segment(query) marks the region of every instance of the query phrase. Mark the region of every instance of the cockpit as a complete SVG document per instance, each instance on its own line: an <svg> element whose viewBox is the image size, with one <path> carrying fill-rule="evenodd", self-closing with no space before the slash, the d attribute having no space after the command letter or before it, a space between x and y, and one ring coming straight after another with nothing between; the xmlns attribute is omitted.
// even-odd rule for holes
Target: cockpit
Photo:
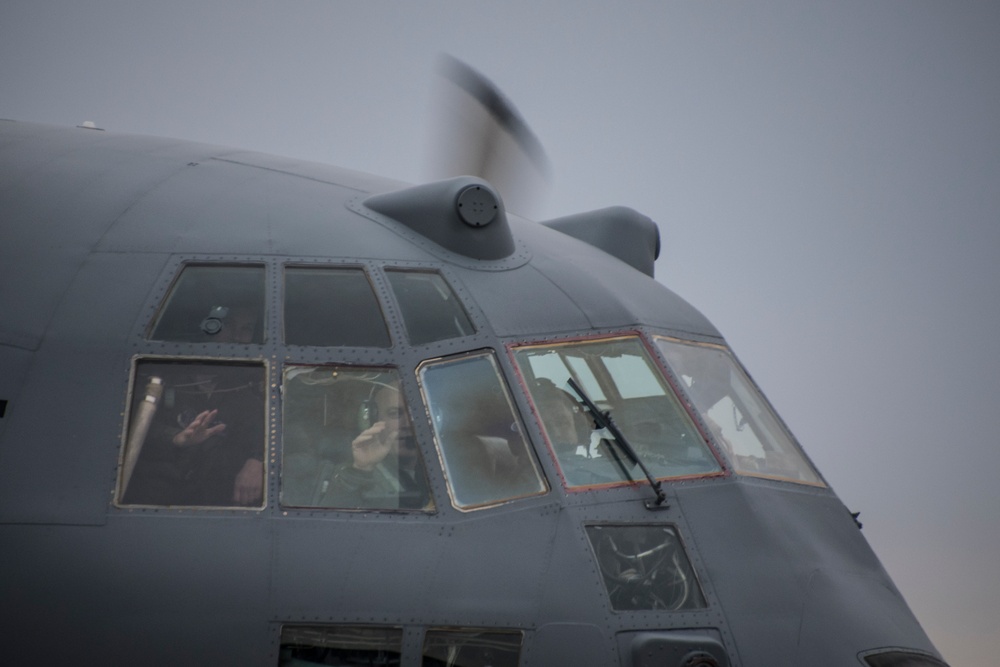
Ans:
<svg viewBox="0 0 1000 667"><path fill-rule="evenodd" d="M463 513L550 492L544 459L553 461L559 478L569 492L634 484L645 479L672 480L740 474L813 485L823 482L725 345L633 332L558 341L512 341L499 350L484 344L471 315L443 273L406 267L276 265L181 262L144 330L133 364L130 401L116 497L119 506L264 508L268 475L278 478L276 503L283 508L433 512L443 500ZM432 461L446 482L447 498L435 498L427 474ZM617 435L602 426L594 410L615 420ZM441 343L458 349L441 355Z"/></svg>

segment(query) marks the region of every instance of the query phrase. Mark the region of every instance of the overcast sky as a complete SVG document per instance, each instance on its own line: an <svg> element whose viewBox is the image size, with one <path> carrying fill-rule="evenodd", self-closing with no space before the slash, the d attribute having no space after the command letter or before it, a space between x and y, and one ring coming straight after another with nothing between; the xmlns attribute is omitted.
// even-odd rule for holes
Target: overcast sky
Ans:
<svg viewBox="0 0 1000 667"><path fill-rule="evenodd" d="M1000 357L993 340L1000 331L1000 3L948 1L726 2L556 2L120 1L3 0L0 4L0 117L69 125L91 120L106 129L205 141L330 163L417 183L426 177L427 136L437 53L451 53L486 74L513 100L548 152L554 175L547 197L533 214L542 219L617 204L631 206L658 221L664 242L656 276L713 320L850 510L860 511L866 536L951 667L994 664L1000 651Z"/></svg>

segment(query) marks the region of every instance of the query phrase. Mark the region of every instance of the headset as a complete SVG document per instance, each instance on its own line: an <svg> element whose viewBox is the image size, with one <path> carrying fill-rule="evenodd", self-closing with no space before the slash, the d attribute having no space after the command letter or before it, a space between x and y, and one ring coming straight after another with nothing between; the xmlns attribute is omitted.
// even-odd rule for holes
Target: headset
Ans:
<svg viewBox="0 0 1000 667"><path fill-rule="evenodd" d="M362 432L372 427L379 419L379 411L377 403L373 398L374 393L378 385L374 385L368 398L362 400L358 410L357 421L359 431Z"/></svg>
<svg viewBox="0 0 1000 667"><path fill-rule="evenodd" d="M380 419L380 414L377 402L374 398L376 392L382 389L389 389L398 393L400 390L388 384L381 382L373 381L369 396L361 402L358 410L357 419L358 429L362 432L374 426Z"/></svg>

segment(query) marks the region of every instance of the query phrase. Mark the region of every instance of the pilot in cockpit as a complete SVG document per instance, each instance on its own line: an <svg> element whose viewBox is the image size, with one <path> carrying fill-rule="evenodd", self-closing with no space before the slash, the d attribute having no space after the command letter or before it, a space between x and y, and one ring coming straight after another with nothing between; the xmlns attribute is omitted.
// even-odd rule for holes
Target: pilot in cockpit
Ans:
<svg viewBox="0 0 1000 667"><path fill-rule="evenodd" d="M140 361L137 374L159 382L163 387L163 399L156 402L141 433L136 426L141 420L134 413L129 455L135 460L134 475L130 472L123 484L122 503L129 504L177 506L254 506L262 503L264 480L262 368L253 366L194 360L164 362ZM253 339L256 329L257 312L253 307L214 308L218 323L213 332L215 341L226 343L243 343Z"/></svg>
<svg viewBox="0 0 1000 667"><path fill-rule="evenodd" d="M361 402L358 417L358 427L360 431L350 444L350 460L336 465L327 479L323 479L317 506L343 508L397 508L420 509L428 502L428 493L412 428L398 384L394 381L371 384L368 398Z"/></svg>
<svg viewBox="0 0 1000 667"><path fill-rule="evenodd" d="M534 381L531 393L547 436L556 455L565 478L570 485L600 484L619 480L619 476L613 472L612 463L602 452L600 432L595 432L593 421L588 415L585 408L567 392L557 387L551 380L540 378Z"/></svg>
<svg viewBox="0 0 1000 667"><path fill-rule="evenodd" d="M560 389L550 380L543 378L535 381L532 393L546 432L559 457L579 455L584 456L588 454L591 429L585 410L568 393Z"/></svg>

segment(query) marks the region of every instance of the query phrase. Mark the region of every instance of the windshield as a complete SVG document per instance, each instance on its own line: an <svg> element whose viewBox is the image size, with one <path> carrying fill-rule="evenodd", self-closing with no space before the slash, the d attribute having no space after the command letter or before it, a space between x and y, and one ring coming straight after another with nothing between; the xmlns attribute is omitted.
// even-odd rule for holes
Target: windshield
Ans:
<svg viewBox="0 0 1000 667"><path fill-rule="evenodd" d="M721 468L696 428L667 385L639 339L633 336L593 341L514 347L515 360L523 376L544 432L556 456L567 484L577 486L626 482L644 479L643 473L605 430L597 430L568 383L571 377L603 412L607 410L655 479L718 473Z"/></svg>
<svg viewBox="0 0 1000 667"><path fill-rule="evenodd" d="M822 481L754 384L725 347L715 345L690 343L666 338L657 338L657 343L717 441L730 459L736 471L743 474L781 479L810 484L823 485Z"/></svg>
<svg viewBox="0 0 1000 667"><path fill-rule="evenodd" d="M546 492L547 488L541 477L492 351L483 351L423 363L417 371L447 479L451 496L456 507L465 510Z"/></svg>

